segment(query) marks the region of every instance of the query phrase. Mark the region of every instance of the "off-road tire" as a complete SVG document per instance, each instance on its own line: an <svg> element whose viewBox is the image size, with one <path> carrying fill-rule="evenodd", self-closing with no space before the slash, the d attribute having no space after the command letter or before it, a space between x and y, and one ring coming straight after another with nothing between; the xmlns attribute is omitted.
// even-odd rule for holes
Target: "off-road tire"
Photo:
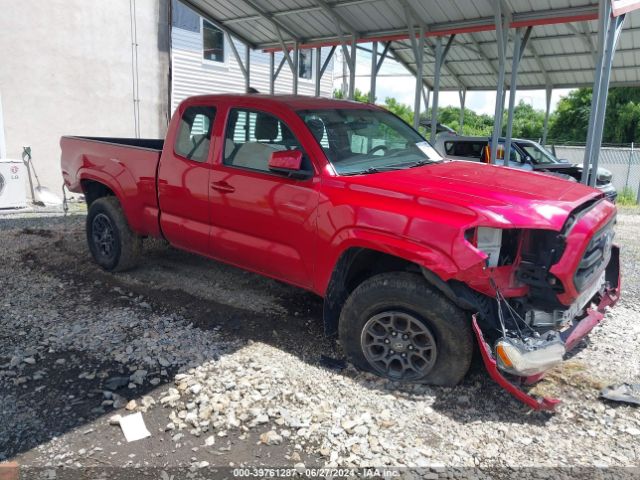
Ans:
<svg viewBox="0 0 640 480"><path fill-rule="evenodd" d="M99 198L92 202L86 219L86 231L89 248L94 259L102 268L108 271L119 272L133 268L138 262L142 249L142 239L131 230L117 198L113 196ZM103 226L106 223L110 224L112 244L109 254L105 254L104 248L94 237L94 231Z"/></svg>
<svg viewBox="0 0 640 480"><path fill-rule="evenodd" d="M469 368L472 359L474 342L470 321L465 313L435 289L419 274L400 272L378 274L366 280L355 289L348 298L342 310L339 323L339 337L348 360L358 368L384 376L388 376L377 370L368 360L363 349L363 330L368 322L384 312L392 311L403 312L425 325L435 341L435 357L429 371L420 377L401 381L446 386L454 386L463 379Z"/></svg>

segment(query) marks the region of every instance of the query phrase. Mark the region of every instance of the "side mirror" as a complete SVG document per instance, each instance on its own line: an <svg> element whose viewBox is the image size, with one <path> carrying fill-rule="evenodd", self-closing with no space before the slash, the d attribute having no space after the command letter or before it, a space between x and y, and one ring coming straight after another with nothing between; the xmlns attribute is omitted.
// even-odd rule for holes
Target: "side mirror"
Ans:
<svg viewBox="0 0 640 480"><path fill-rule="evenodd" d="M276 151L271 154L268 164L270 171L287 175L288 177L298 179L305 179L311 177L313 172L302 169L302 161L303 155L300 150L283 150L281 151Z"/></svg>

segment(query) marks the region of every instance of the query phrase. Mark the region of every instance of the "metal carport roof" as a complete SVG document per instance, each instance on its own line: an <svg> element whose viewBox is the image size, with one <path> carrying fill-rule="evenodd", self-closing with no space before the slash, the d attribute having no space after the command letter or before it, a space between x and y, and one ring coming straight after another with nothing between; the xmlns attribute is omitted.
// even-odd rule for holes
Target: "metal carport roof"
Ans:
<svg viewBox="0 0 640 480"><path fill-rule="evenodd" d="M496 88L499 61L493 1L451 0L444 2L432 0L254 0L184 0L184 2L251 47L268 50L281 50L279 32L288 49L297 42L299 48L334 45L355 35L356 42L391 41L390 49L397 60L415 72L416 62L412 49L404 9L408 4L416 29L422 23L426 35L423 77L427 86L433 87L434 69L433 39L438 36L445 37L455 34L441 74L440 90L491 90ZM598 31L598 0L503 0L503 9L511 15L510 28L533 26L518 72L518 89L570 88L593 85ZM611 86L640 86L640 19L632 14L625 23L614 61L610 81ZM507 59L512 55L510 41ZM507 60L507 73L512 64Z"/></svg>
<svg viewBox="0 0 640 480"><path fill-rule="evenodd" d="M372 43L370 98L375 98L376 78L385 56L391 56L416 76L414 107L414 127L419 128L421 103L430 106L425 87L433 92L431 111L431 140L435 140L439 90L458 90L463 111L467 90L496 90L496 104L491 145L491 163L495 162L507 87L510 91L505 151L509 151L516 89L546 89L547 98L543 140L546 136L552 88L594 87L584 161L583 181L595 185L595 175L589 176L589 166L597 167L609 86L640 86L640 23L633 15L625 25L627 13L640 8L639 0L379 0L181 0L220 28L244 42L249 47L270 50L271 94L275 78L286 61L292 72L298 71L299 48L323 47L340 45L349 71L349 98L353 98L356 72L357 43ZM243 71L247 92L250 86L249 55L243 63L234 46L234 54ZM316 96L319 92L319 81L324 71L318 50L316 57ZM281 49L285 56L276 70L273 53ZM296 94L298 74L294 73L292 89ZM385 44L383 51L379 53L379 43Z"/></svg>

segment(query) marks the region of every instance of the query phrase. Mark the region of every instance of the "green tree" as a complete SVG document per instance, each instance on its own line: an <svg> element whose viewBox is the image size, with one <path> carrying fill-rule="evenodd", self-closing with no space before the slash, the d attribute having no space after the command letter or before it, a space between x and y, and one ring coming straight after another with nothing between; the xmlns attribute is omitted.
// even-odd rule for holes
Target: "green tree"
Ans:
<svg viewBox="0 0 640 480"><path fill-rule="evenodd" d="M543 133L544 119L545 115L543 111L534 109L533 106L521 100L514 108L512 132L512 136L516 138L521 138L536 139L541 138ZM506 135L508 116L508 112L506 109L503 114L502 134Z"/></svg>
<svg viewBox="0 0 640 480"><path fill-rule="evenodd" d="M385 102L383 106L388 110L408 123L412 125L414 113L410 106L399 102L394 98L390 97L386 97Z"/></svg>
<svg viewBox="0 0 640 480"><path fill-rule="evenodd" d="M493 128L493 117L489 115L479 114L469 109L465 109L464 114L463 135L478 136L489 136ZM460 108L452 106L444 106L438 108L438 122L451 128L458 132L460 131L459 118L460 120ZM431 111L430 109L422 115L423 119L431 119Z"/></svg>
<svg viewBox="0 0 640 480"><path fill-rule="evenodd" d="M603 143L628 143L640 141L640 88L624 87L616 87L609 90L603 134ZM561 142L586 142L589 118L591 111L592 90L588 88L581 88L570 92L566 97L561 98L555 111L550 120L549 138Z"/></svg>
<svg viewBox="0 0 640 480"><path fill-rule="evenodd" d="M369 103L369 93L362 92L357 87L354 91L354 100L358 102L365 103ZM344 99L346 98L343 93L341 89L334 89L333 94L333 98L338 99Z"/></svg>
<svg viewBox="0 0 640 480"><path fill-rule="evenodd" d="M548 138L557 141L565 142L569 141L578 142L584 142L586 139L588 122L591 109L591 90L584 88L572 91L565 97L561 98L551 118L549 127Z"/></svg>

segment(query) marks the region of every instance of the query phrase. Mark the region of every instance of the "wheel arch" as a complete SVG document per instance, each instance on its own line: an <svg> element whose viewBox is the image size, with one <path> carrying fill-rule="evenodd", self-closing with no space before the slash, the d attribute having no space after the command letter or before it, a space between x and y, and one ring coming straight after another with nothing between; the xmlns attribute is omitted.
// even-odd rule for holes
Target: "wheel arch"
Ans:
<svg viewBox="0 0 640 480"><path fill-rule="evenodd" d="M103 197L112 196L118 197L113 189L103 181L90 178L83 178L80 182L88 208L96 200Z"/></svg>
<svg viewBox="0 0 640 480"><path fill-rule="evenodd" d="M323 312L323 319L325 335L332 336L337 333L341 310L348 297L355 288L370 277L383 273L396 272L411 272L423 278L461 308L468 309L471 305L457 296L446 281L433 270L411 259L401 256L368 247L353 246L344 250L337 260L324 295Z"/></svg>

